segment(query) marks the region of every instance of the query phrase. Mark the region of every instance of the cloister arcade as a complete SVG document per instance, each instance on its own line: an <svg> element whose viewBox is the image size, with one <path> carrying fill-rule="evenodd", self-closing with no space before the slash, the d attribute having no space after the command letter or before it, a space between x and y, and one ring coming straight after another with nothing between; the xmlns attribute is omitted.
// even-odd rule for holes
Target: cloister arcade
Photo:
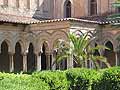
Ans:
<svg viewBox="0 0 120 90"><path fill-rule="evenodd" d="M56 61L56 57L58 53L56 49L57 49L57 44L58 44L60 40L68 41L68 34L69 32L73 32L80 35L85 32L89 31L89 37L90 37L95 34L94 33L96 30L96 28L92 27L87 28L84 25L83 27L79 25L79 26L73 28L73 25L71 28L69 25L65 26L64 22L59 22L57 27L56 28L56 23L48 23L42 26L37 25L33 25L29 26L29 28L24 31L19 31L21 30L15 31L9 31L8 32L9 28L8 26L8 30L1 30L0 33L0 71L11 72L18 72L22 71L26 72L29 71L33 71L38 70L36 71L45 70L50 70L50 69L54 70L59 69L63 70L69 68L75 67L77 66L73 60L73 57L69 58L67 58L59 63L60 64L55 63L54 65L52 64ZM119 31L115 34L112 32L105 31L97 34L102 34L100 35L96 35L95 37L97 36L94 41L93 40L92 46L96 47L98 45L104 45L109 48L111 49L109 50L106 49L104 50L95 51L94 55L104 55L107 59L111 66L119 65L120 59L119 54L119 48L120 42L116 39L120 36ZM94 66L92 62L86 62L87 67L91 68L95 67ZM101 68L106 67L105 65L100 62L99 61ZM99 39L98 38L98 36L102 36ZM16 28L15 26L12 27ZM52 27L49 26L51 25ZM42 27L45 26L47 27Z"/></svg>
<svg viewBox="0 0 120 90"><path fill-rule="evenodd" d="M55 57L57 52L55 52L55 46L54 46L59 39L62 39L67 40L67 34L65 32L61 31L55 31L52 33L52 37L51 38L51 34L47 32L38 33L38 34L35 38L33 33L33 35L30 34L32 33L23 33L13 32L17 34L12 35L14 34L11 32L3 31L5 32L0 32L1 37L0 40L0 71L9 72L18 72L22 71L26 72L27 71L44 70L55 69L53 70L60 69L67 69L67 62L61 62L61 64L60 65L56 65L52 66L53 62L54 59L55 61Z"/></svg>

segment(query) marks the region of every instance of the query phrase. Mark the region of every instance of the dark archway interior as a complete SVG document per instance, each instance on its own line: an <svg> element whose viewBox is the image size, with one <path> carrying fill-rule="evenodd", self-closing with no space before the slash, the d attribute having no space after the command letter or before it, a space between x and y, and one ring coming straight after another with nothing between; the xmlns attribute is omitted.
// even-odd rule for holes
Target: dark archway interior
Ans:
<svg viewBox="0 0 120 90"><path fill-rule="evenodd" d="M47 63L46 56L46 52L45 54L46 50L45 45L44 43L42 47L41 60L41 70L46 70L47 69L47 65L45 64Z"/></svg>
<svg viewBox="0 0 120 90"><path fill-rule="evenodd" d="M92 54L95 56L100 56L100 54L98 50L94 50L96 51ZM100 66L100 60L97 60L97 62ZM98 46L96 42L95 45L96 48Z"/></svg>
<svg viewBox="0 0 120 90"><path fill-rule="evenodd" d="M10 68L9 70L10 64L10 63L8 51L8 46L6 42L4 40L2 44L1 43L1 48L0 61L0 71L1 71L9 72Z"/></svg>
<svg viewBox="0 0 120 90"><path fill-rule="evenodd" d="M97 0L90 0L90 15L96 15L97 13Z"/></svg>
<svg viewBox="0 0 120 90"><path fill-rule="evenodd" d="M66 70L67 68L67 58L65 59L61 62L61 69Z"/></svg>
<svg viewBox="0 0 120 90"><path fill-rule="evenodd" d="M105 49L104 55L107 59L108 63L112 66L114 66L116 62L115 61L115 52L113 50L113 45L109 40L105 45L106 47L110 49L111 50Z"/></svg>
<svg viewBox="0 0 120 90"><path fill-rule="evenodd" d="M70 1L66 1L65 4L65 18L67 18L71 17L71 2Z"/></svg>
<svg viewBox="0 0 120 90"><path fill-rule="evenodd" d="M94 55L96 56L100 56L100 54L98 50L95 50ZM97 47L98 46L95 42L95 47Z"/></svg>
<svg viewBox="0 0 120 90"><path fill-rule="evenodd" d="M14 61L14 70L15 72L19 72L23 70L23 57L21 53L21 46L19 42L17 42L15 48Z"/></svg>
<svg viewBox="0 0 120 90"><path fill-rule="evenodd" d="M75 57L73 55L73 66L74 68L79 67L81 67L78 63Z"/></svg>
<svg viewBox="0 0 120 90"><path fill-rule="evenodd" d="M66 70L67 68L67 59L65 59L60 62L56 64L56 70Z"/></svg>
<svg viewBox="0 0 120 90"><path fill-rule="evenodd" d="M67 58L66 58L62 59L62 60L58 62L56 60L56 70L66 70L67 68ZM59 51L55 53L56 59L57 57L57 56L59 53Z"/></svg>
<svg viewBox="0 0 120 90"><path fill-rule="evenodd" d="M32 44L33 43L30 43L27 56L27 71L31 71L29 72L34 71L36 70L36 56L34 52L34 48Z"/></svg>

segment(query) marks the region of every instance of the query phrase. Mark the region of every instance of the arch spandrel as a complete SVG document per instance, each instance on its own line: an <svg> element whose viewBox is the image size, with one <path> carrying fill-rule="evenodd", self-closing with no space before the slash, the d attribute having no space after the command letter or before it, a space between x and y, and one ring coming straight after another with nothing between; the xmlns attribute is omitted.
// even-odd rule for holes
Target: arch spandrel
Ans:
<svg viewBox="0 0 120 90"><path fill-rule="evenodd" d="M108 32L106 32L103 34L103 38L102 41L103 45L107 44L105 43L109 41L113 44L113 49L115 52L116 48L116 41L113 34Z"/></svg>
<svg viewBox="0 0 120 90"><path fill-rule="evenodd" d="M8 48L8 52L13 53L13 49L14 49L13 45L14 41L13 43L13 37L11 32L4 32L0 34L1 38L0 39L0 46L4 40L8 45L10 47ZM0 47L1 48L1 45ZM1 50L0 51L1 53Z"/></svg>
<svg viewBox="0 0 120 90"><path fill-rule="evenodd" d="M24 54L26 49L26 45L25 45L24 41L23 41L19 39L15 42L14 47L14 51L15 53L15 49L16 43L20 43L21 47L21 53Z"/></svg>
<svg viewBox="0 0 120 90"><path fill-rule="evenodd" d="M35 50L36 53L40 52L44 42L46 42L48 45L49 49L50 47L51 39L51 35L49 33L45 32L40 32L42 33L39 33L35 39L35 47L36 45ZM49 51L51 49L47 50Z"/></svg>
<svg viewBox="0 0 120 90"><path fill-rule="evenodd" d="M4 39L0 41L0 54L1 52L1 44L4 42L6 42L8 46L8 52L10 53L14 53L12 43L12 41L7 39Z"/></svg>
<svg viewBox="0 0 120 90"><path fill-rule="evenodd" d="M54 48L54 45L56 42L57 41L61 39L61 40L68 41L68 34L64 32L60 31L57 31L52 34L51 45L51 50L55 49Z"/></svg>

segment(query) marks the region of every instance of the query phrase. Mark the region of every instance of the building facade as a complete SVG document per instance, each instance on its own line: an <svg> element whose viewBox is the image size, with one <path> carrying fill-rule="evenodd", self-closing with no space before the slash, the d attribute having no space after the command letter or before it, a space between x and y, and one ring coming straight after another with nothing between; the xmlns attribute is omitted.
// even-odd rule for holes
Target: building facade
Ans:
<svg viewBox="0 0 120 90"><path fill-rule="evenodd" d="M57 69L65 69L74 67L74 64L71 58L70 60L66 60L58 65L52 65L53 63L56 59L56 50L57 44L61 39L67 41L68 41L68 33L71 32L76 32L80 33L81 31L85 32L89 32L90 34L95 36L96 38L93 43L93 46L100 45L104 45L110 48L110 50L104 50L98 51L96 52L107 57L108 62L113 66L118 65L120 64L119 49L120 41L119 43L120 28L116 28L115 25L119 23L119 19L112 20L107 18L106 16L112 13L115 13L119 11L119 10L111 6L116 1L114 0L0 0L0 71L10 72L29 71L38 70L38 71L42 70ZM92 62L89 62L89 67L93 68L93 66ZM101 64L101 68L105 65Z"/></svg>

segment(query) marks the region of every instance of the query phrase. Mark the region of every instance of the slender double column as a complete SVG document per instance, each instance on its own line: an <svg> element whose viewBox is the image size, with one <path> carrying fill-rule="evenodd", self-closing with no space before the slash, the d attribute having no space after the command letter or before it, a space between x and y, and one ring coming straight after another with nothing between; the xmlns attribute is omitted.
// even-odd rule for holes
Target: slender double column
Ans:
<svg viewBox="0 0 120 90"><path fill-rule="evenodd" d="M73 68L73 56L71 54L71 56L67 58L67 69L72 68Z"/></svg>
<svg viewBox="0 0 120 90"><path fill-rule="evenodd" d="M23 53L22 56L23 54L23 71L26 72L27 72L27 53Z"/></svg>
<svg viewBox="0 0 120 90"><path fill-rule="evenodd" d="M14 53L9 52L11 53L9 53L10 63L10 72L13 72L14 70L14 60L13 59Z"/></svg>
<svg viewBox="0 0 120 90"><path fill-rule="evenodd" d="M49 70L51 69L51 53L46 53L46 69Z"/></svg>
<svg viewBox="0 0 120 90"><path fill-rule="evenodd" d="M37 67L37 71L40 71L41 69L41 52L37 52L36 54L35 52L37 60L37 65L36 63Z"/></svg>
<svg viewBox="0 0 120 90"><path fill-rule="evenodd" d="M118 55L118 51L115 51L115 54L116 66L120 65L119 64Z"/></svg>
<svg viewBox="0 0 120 90"><path fill-rule="evenodd" d="M56 52L52 52L51 54L52 60L52 65L51 63L52 67L51 65L52 68L50 69L55 70L56 70L56 57L55 59L56 55Z"/></svg>

